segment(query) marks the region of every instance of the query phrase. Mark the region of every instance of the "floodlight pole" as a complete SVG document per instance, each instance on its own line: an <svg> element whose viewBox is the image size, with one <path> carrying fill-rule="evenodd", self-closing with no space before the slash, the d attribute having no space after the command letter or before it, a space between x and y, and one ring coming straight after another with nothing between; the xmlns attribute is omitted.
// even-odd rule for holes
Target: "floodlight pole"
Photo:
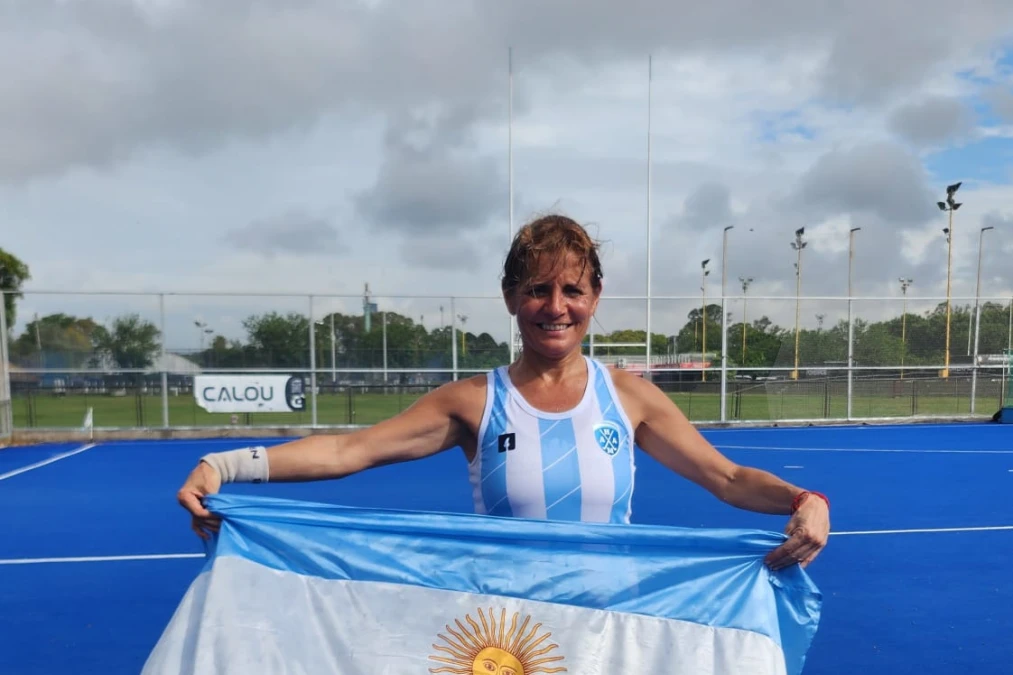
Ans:
<svg viewBox="0 0 1013 675"><path fill-rule="evenodd" d="M854 332L852 275L854 240L856 232L862 229L858 227L850 228L849 236L848 273L848 359L847 382L847 420L852 419L853 403Z"/></svg>
<svg viewBox="0 0 1013 675"><path fill-rule="evenodd" d="M706 307L706 278L709 274L709 270L705 269L710 260L707 259L701 262L702 283L701 281L702 301L702 313L701 317L702 325L701 373L702 381L706 381L706 327L707 322Z"/></svg>
<svg viewBox="0 0 1013 675"><path fill-rule="evenodd" d="M904 380L904 363L906 352L906 295L909 285L914 282L912 278L899 278L903 295L902 308L902 345L900 379Z"/></svg>
<svg viewBox="0 0 1013 675"><path fill-rule="evenodd" d="M980 299L981 277L983 242L983 236L986 231L994 229L994 226L985 226L980 229L979 236L976 288L975 301L975 309L977 309Z"/></svg>
<svg viewBox="0 0 1013 675"><path fill-rule="evenodd" d="M796 272L796 302L795 325L795 343L794 366L791 377L794 380L798 380L800 334L799 320L800 314L800 307L801 269L802 251L807 245L803 238L804 232L804 226L795 231L795 239L791 244L792 248L797 251Z"/></svg>
<svg viewBox="0 0 1013 675"><path fill-rule="evenodd" d="M388 384L388 360L387 337L387 313L385 309L382 314L382 336L383 358L384 384ZM332 343L333 341L333 333L332 335Z"/></svg>
<svg viewBox="0 0 1013 675"><path fill-rule="evenodd" d="M943 377L948 378L949 374L950 352L951 326L951 273L952 267L953 213L952 208L948 209L949 215L949 223L947 235L948 250L947 265L946 306L945 350L944 359L944 368Z"/></svg>
<svg viewBox="0 0 1013 675"><path fill-rule="evenodd" d="M653 62L652 55L648 55L647 100L647 120L646 195L646 297L645 355L646 359L645 372L646 378L651 379L651 264L652 260L651 251L651 241L652 207L651 203L652 187L651 123Z"/></svg>
<svg viewBox="0 0 1013 675"><path fill-rule="evenodd" d="M742 286L743 298L742 339L741 366L745 367L746 357L747 331L746 316L747 294L748 288L754 279L751 277L745 278L739 277Z"/></svg>
<svg viewBox="0 0 1013 675"><path fill-rule="evenodd" d="M508 50L508 203L509 214L508 219L508 237L507 242L508 250L512 243L513 238L514 208L513 165L512 133L513 121L513 83L512 46ZM511 314L509 318L509 330L508 349L509 363L513 363L515 356L515 339L517 330L515 317ZM441 329L443 326L441 305Z"/></svg>
<svg viewBox="0 0 1013 675"><path fill-rule="evenodd" d="M980 228L979 237L976 290L975 297L975 308L974 313L975 319L974 342L970 411L971 415L975 413L976 389L979 364L978 362L981 312L979 301L980 296L983 238L985 232L994 229L993 225Z"/></svg>
<svg viewBox="0 0 1013 675"><path fill-rule="evenodd" d="M948 247L947 262L946 307L946 323L945 346L943 378L949 378L951 327L951 287L953 227L953 212L962 205L955 202L954 195L962 183L959 182L946 187L947 196L945 202L937 202L937 206L944 211L948 211L949 224L946 230Z"/></svg>
<svg viewBox="0 0 1013 675"><path fill-rule="evenodd" d="M720 414L718 419L722 422L726 421L727 385L727 335L728 331L726 307L726 272L728 232L735 227L730 225L725 227L723 233L722 256L721 308L722 312L721 366Z"/></svg>
<svg viewBox="0 0 1013 675"><path fill-rule="evenodd" d="M949 212L949 225L943 231L946 235L946 352L943 356L944 363L943 368L943 378L949 378L950 327L950 323L952 311L950 299L950 290L952 286L953 252L953 212L961 207L953 198L960 186L959 181L946 186L946 202L935 202L940 210Z"/></svg>

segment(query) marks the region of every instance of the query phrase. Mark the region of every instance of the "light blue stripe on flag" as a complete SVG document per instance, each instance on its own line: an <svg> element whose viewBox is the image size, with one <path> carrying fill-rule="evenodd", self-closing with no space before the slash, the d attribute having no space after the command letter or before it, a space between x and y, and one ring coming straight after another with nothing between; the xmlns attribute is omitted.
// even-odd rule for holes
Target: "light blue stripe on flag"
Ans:
<svg viewBox="0 0 1013 675"><path fill-rule="evenodd" d="M204 568L185 595L144 667L145 675L187 672L426 672L442 663L463 672L511 654L532 664L547 655L571 672L798 675L817 628L822 605L819 591L799 566L771 573L762 558L786 538L782 534L760 531L601 524L353 508L238 495L213 495L206 500L207 508L224 519ZM525 651L520 633L532 628L551 633L552 654ZM456 651L435 647L454 632L472 636Z"/></svg>
<svg viewBox="0 0 1013 675"><path fill-rule="evenodd" d="M507 432L505 418L505 403L507 392L506 385L498 371L493 371L494 393L491 417L488 423L481 446L481 470L482 492L486 513L492 515L509 517L513 515L508 496L506 463L508 452L499 452L499 436Z"/></svg>
<svg viewBox="0 0 1013 675"><path fill-rule="evenodd" d="M580 472L575 431L571 419L540 419L539 424L544 488L545 492L546 518L553 520L581 520L581 503Z"/></svg>
<svg viewBox="0 0 1013 675"><path fill-rule="evenodd" d="M614 499L609 522L618 523L625 523L630 509L630 504L632 497L632 479L631 458L629 448L629 439L624 422L613 399L606 380L608 375L600 364L595 363L596 372L596 394L602 414L604 420L612 422L620 432L620 450L612 458L612 467L614 487Z"/></svg>

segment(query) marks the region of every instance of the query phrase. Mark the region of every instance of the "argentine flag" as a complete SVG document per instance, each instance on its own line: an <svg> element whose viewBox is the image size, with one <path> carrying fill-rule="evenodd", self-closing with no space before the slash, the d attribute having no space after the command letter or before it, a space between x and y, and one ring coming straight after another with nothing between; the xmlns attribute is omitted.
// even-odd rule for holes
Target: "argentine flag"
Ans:
<svg viewBox="0 0 1013 675"><path fill-rule="evenodd" d="M249 496L217 495L206 500L207 508L223 518L221 531L210 545L206 565L191 585L146 662L144 674L278 673L363 675L456 674L464 675L721 674L775 675L800 673L819 620L821 594L798 566L774 573L763 565L763 556L784 539L783 535L749 530L721 530L543 521L464 514L442 514L353 508Z"/></svg>

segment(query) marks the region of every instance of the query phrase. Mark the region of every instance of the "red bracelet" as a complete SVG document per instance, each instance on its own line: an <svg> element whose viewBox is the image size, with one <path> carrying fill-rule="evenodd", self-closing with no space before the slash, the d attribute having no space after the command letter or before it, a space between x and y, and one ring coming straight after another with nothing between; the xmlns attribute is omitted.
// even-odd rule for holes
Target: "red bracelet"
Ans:
<svg viewBox="0 0 1013 675"><path fill-rule="evenodd" d="M827 504L828 510L830 506L830 502L827 496L819 492L813 491L803 491L794 498L791 507L791 514L793 514L797 511L808 496L813 495L822 499Z"/></svg>

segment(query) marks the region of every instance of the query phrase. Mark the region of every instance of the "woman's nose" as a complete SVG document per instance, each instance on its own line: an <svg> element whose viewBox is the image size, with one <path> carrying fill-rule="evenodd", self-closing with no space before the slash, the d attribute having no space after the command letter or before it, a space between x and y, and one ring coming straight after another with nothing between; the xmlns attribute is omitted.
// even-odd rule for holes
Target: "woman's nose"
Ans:
<svg viewBox="0 0 1013 675"><path fill-rule="evenodd" d="M563 293L558 290L553 290L547 298L547 309L554 314L558 314L564 312L565 302L565 298Z"/></svg>

